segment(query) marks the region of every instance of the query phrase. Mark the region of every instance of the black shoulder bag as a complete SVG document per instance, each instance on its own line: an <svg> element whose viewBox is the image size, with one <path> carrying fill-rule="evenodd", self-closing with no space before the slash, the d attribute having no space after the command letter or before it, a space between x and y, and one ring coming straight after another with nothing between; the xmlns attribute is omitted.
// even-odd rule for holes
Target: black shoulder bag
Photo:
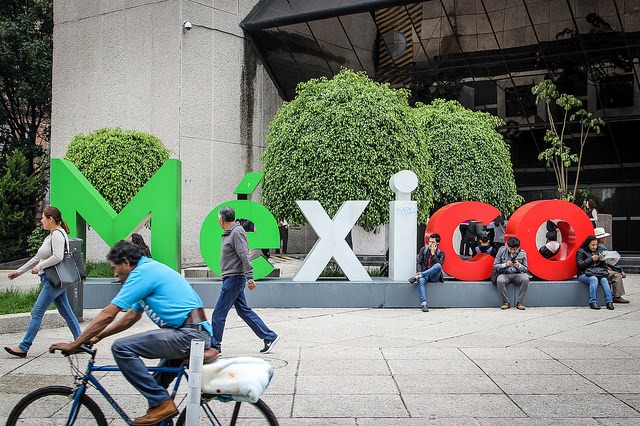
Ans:
<svg viewBox="0 0 640 426"><path fill-rule="evenodd" d="M76 250L70 252L69 250L66 238L65 239L65 247L62 261L55 265L45 268L44 272L48 281L53 288L63 288L72 285L79 284L86 276L83 263L80 252ZM51 238L52 254L53 252L53 232Z"/></svg>
<svg viewBox="0 0 640 426"><path fill-rule="evenodd" d="M601 266L592 266L585 269L585 275L589 277L594 276L598 278L605 278L607 277L609 273L608 268Z"/></svg>

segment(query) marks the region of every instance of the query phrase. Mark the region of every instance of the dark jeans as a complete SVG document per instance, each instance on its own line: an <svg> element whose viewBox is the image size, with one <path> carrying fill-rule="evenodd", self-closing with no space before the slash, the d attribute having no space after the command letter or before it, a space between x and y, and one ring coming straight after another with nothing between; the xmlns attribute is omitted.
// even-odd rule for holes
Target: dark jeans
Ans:
<svg viewBox="0 0 640 426"><path fill-rule="evenodd" d="M222 288L212 315L212 319L213 335L211 339L211 346L220 350L227 315L232 306L234 306L238 315L244 322L248 324L255 334L264 341L270 341L276 338L277 334L270 330L257 314L249 307L246 301L244 290L246 283L246 276L232 276L224 279L222 284Z"/></svg>
<svg viewBox="0 0 640 426"><path fill-rule="evenodd" d="M282 249L282 253L285 254L287 253L288 237L288 229L282 228L281 227L279 231L280 235L280 244Z"/></svg>

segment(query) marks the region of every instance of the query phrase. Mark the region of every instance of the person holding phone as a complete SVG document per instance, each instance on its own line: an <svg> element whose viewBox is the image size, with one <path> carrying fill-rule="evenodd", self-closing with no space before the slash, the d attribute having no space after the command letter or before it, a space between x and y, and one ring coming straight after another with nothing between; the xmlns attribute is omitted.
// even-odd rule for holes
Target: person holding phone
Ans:
<svg viewBox="0 0 640 426"><path fill-rule="evenodd" d="M506 285L510 283L520 286L516 306L520 310L525 310L524 300L528 289L529 281L526 252L520 248L520 240L515 237L510 237L505 246L500 247L494 261L494 273L496 276L495 283L502 297L503 302L501 309L505 310L510 308L510 304L506 289Z"/></svg>
<svg viewBox="0 0 640 426"><path fill-rule="evenodd" d="M595 235L589 235L576 253L577 277L580 282L589 286L589 305L591 309L599 310L601 308L597 301L597 289L599 284L602 288L605 296L606 308L610 310L614 310L613 298L607 276L607 266L604 260L604 251L598 251L598 240ZM604 276L594 273L595 268L600 269L604 272ZM589 272L590 268L594 268Z"/></svg>
<svg viewBox="0 0 640 426"><path fill-rule="evenodd" d="M426 295L425 286L427 282L443 282L442 265L445 259L445 253L438 248L441 239L440 235L436 233L432 233L429 237L428 244L419 251L416 261L416 275L408 280L412 283L418 282L418 291L422 312L428 312L427 300Z"/></svg>

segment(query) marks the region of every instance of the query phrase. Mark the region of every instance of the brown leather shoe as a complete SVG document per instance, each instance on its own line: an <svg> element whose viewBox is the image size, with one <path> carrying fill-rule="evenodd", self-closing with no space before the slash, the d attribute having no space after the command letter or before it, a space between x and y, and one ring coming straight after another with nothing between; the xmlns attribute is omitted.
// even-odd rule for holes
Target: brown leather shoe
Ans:
<svg viewBox="0 0 640 426"><path fill-rule="evenodd" d="M504 303L501 307L502 310L506 310L510 308L510 304L508 303Z"/></svg>
<svg viewBox="0 0 640 426"><path fill-rule="evenodd" d="M210 349L205 349L204 353L203 364L207 364L212 362L220 356L220 353L217 349L213 348L208 348Z"/></svg>
<svg viewBox="0 0 640 426"><path fill-rule="evenodd" d="M144 416L136 418L132 421L134 425L153 425L167 419L173 417L179 413L172 398L155 407L148 409L147 413Z"/></svg>
<svg viewBox="0 0 640 426"><path fill-rule="evenodd" d="M526 309L525 305L518 303L516 306L516 308L520 310L524 310Z"/></svg>
<svg viewBox="0 0 640 426"><path fill-rule="evenodd" d="M631 303L628 300L624 299L621 297L615 297L614 299L613 297L613 302L616 303L623 303L621 304Z"/></svg>

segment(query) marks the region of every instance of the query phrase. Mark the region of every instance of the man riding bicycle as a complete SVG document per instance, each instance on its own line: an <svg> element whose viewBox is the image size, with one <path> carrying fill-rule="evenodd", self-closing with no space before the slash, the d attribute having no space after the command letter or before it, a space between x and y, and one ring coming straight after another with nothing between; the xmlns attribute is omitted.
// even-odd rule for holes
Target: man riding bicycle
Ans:
<svg viewBox="0 0 640 426"><path fill-rule="evenodd" d="M115 297L86 328L76 340L70 343L56 343L50 346L50 352L60 350L68 354L74 353L84 343L94 344L106 337L128 329L140 319L143 311L160 329L153 330L117 339L112 346L112 354L123 375L148 401L149 408L146 414L133 420L134 425L152 425L176 415L178 411L173 400L163 385L169 385L169 377L151 376L140 357L151 359L163 359L160 364L166 364L167 360L188 358L192 339L203 339L207 349L210 345L212 329L206 317L201 299L186 280L177 272L165 265L141 255L138 247L124 239L115 244L106 256L116 276L123 286ZM113 322L120 311L127 311L118 321Z"/></svg>

